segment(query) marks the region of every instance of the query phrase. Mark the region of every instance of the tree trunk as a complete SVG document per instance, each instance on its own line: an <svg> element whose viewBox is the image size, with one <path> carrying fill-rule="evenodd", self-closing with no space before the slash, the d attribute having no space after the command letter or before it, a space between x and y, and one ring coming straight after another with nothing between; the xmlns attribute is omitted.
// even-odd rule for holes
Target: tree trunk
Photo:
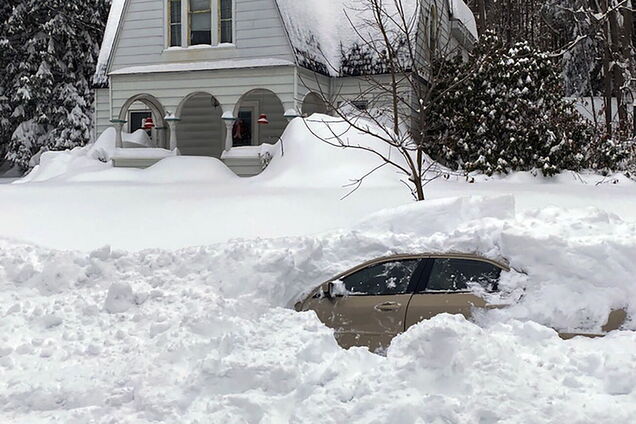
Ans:
<svg viewBox="0 0 636 424"><path fill-rule="evenodd" d="M619 128L624 129L627 123L627 111L624 103L623 94L623 89L625 81L622 67L627 59L622 54L620 41L621 39L621 33L618 22L617 11L615 10L609 12L608 21L609 19L609 36L611 52L613 64L612 68L613 80L613 94L617 100L617 108L619 120Z"/></svg>

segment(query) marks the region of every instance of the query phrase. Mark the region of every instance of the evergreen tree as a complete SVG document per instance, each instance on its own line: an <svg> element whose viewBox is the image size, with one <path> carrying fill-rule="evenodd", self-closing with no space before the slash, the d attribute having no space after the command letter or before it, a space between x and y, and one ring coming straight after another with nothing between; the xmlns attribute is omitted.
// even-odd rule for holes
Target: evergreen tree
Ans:
<svg viewBox="0 0 636 424"><path fill-rule="evenodd" d="M561 74L550 56L530 47L527 43L519 43L508 49L494 34L486 34L473 54L472 63L465 63L458 59L442 64L442 83L434 88L441 93L439 101L431 106L431 126L440 136L431 146L431 152L434 157L453 168L468 171L481 171L489 174L523 170L538 169L545 175L553 175L563 169L577 170L586 165L586 149L593 137L593 129L564 97ZM468 69L475 69L475 60L482 64L469 74ZM453 83L454 89L446 90Z"/></svg>
<svg viewBox="0 0 636 424"><path fill-rule="evenodd" d="M9 48L0 55L0 60L6 71L2 82L4 106L0 108L0 123L4 140L10 134L6 149L6 157L23 168L28 168L32 157L41 151L65 149L83 145L89 141L93 100L94 96L90 83L95 67L109 6L110 0L78 0L70 2L66 0L10 0L11 6L2 8L9 14L3 14L1 43Z"/></svg>

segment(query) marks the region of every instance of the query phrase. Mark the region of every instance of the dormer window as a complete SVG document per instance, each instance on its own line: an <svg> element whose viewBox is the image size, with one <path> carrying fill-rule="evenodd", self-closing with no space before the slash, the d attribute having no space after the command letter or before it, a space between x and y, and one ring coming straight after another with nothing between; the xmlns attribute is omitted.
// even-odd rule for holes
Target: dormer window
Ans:
<svg viewBox="0 0 636 424"><path fill-rule="evenodd" d="M234 13L232 0L168 0L168 28L167 41L168 47L185 47L207 45L228 44L233 43L233 34L234 28L233 19Z"/></svg>

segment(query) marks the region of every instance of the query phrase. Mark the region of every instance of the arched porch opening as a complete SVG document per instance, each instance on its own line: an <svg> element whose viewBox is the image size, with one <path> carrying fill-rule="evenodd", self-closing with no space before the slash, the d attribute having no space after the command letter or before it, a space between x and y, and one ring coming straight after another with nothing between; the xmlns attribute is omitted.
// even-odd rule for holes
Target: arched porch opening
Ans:
<svg viewBox="0 0 636 424"><path fill-rule="evenodd" d="M155 127L147 132L154 146L168 148L169 144L169 132L168 127L165 121L166 112L161 103L156 97L146 93L141 93L130 98L122 105L118 118L121 122L126 121L128 125L125 128L127 132L133 132L141 128L146 119L151 117ZM123 147L127 147L125 142Z"/></svg>
<svg viewBox="0 0 636 424"><path fill-rule="evenodd" d="M288 122L285 116L285 112L283 104L277 95L271 91L266 89L256 89L248 92L243 95L235 107L234 114L235 122L233 123L232 138L232 147L253 146L257 146L266 143L273 144L277 142L283 133L286 127ZM268 122L267 124L258 123L260 115L265 115Z"/></svg>
<svg viewBox="0 0 636 424"><path fill-rule="evenodd" d="M186 96L178 107L176 115L180 120L176 128L177 140L177 146L181 155L192 156L207 156L220 158L224 148L224 127L222 119L223 110L215 96L205 92L197 92Z"/></svg>
<svg viewBox="0 0 636 424"><path fill-rule="evenodd" d="M327 114L328 110L326 103L323 98L318 94L313 92L309 92L305 97L303 101L302 106L301 112L303 117L307 117L316 113L323 114Z"/></svg>

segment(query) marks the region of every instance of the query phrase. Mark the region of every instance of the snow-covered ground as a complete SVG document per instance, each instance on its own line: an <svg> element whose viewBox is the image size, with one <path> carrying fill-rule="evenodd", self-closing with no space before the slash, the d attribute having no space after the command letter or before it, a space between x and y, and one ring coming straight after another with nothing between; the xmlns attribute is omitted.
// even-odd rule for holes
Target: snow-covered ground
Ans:
<svg viewBox="0 0 636 424"><path fill-rule="evenodd" d="M17 423L319 423L632 423L636 410L636 185L627 179L604 181L600 176L565 174L553 180L537 179L528 174L471 182L438 180L426 189L432 201L415 204L388 168L373 176L361 189L343 201L343 184L373 167L369 157L315 143L297 120L285 135L285 157L278 156L260 177L239 180L214 159L170 158L145 171L113 169L90 158L88 149L45 159L28 184L0 185L0 422ZM475 252L494 258L506 258L516 271L502 283L503 295L520 301L507 309L478 316L477 324L444 315L419 325L396 339L384 357L362 349L342 350L313 313L295 313L288 306L299 293L364 260L391 253L433 250ZM597 332L611 310L625 308L630 318L623 329L601 339L560 340L550 327Z"/></svg>

